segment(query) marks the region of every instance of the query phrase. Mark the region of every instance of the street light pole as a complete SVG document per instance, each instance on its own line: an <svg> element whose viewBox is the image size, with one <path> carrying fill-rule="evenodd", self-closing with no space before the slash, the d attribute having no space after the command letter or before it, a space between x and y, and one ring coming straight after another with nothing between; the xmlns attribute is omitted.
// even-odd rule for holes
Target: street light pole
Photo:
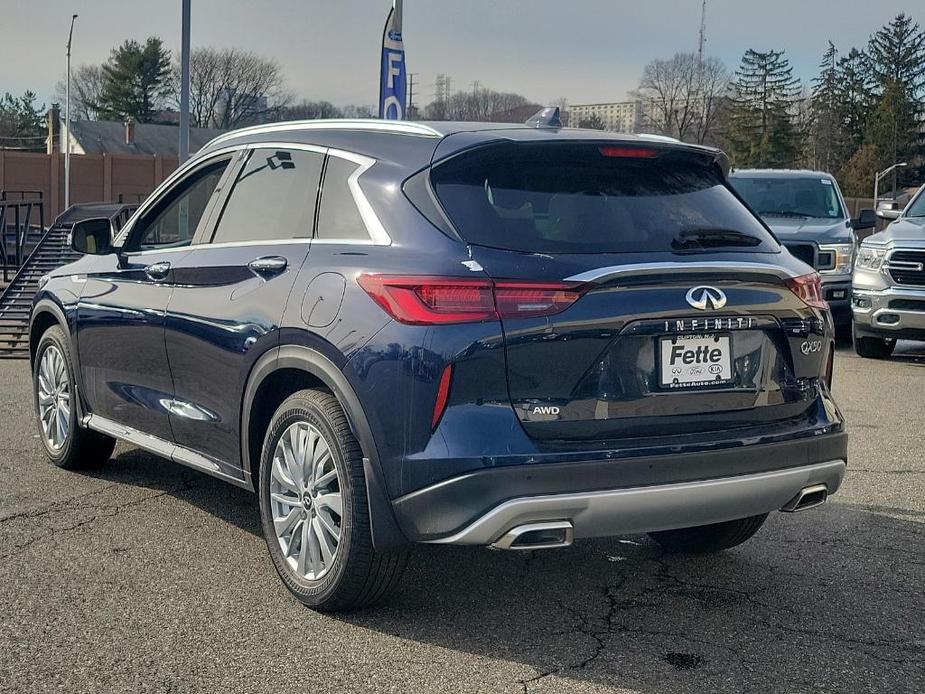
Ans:
<svg viewBox="0 0 925 694"><path fill-rule="evenodd" d="M908 166L907 162L900 162L889 167L876 175L875 180L873 205L875 212L878 210L879 196L879 185L880 181L892 172L896 170Z"/></svg>
<svg viewBox="0 0 925 694"><path fill-rule="evenodd" d="M178 154L179 164L183 164L189 157L189 133L190 129L189 116L190 66L190 10L191 0L182 0L181 23L181 74L179 147Z"/></svg>
<svg viewBox="0 0 925 694"><path fill-rule="evenodd" d="M67 46L67 62L65 118L65 160L64 207L66 210L70 205L70 152L71 148L70 137L70 93L71 71L71 50L74 24L78 15L73 13L71 21Z"/></svg>

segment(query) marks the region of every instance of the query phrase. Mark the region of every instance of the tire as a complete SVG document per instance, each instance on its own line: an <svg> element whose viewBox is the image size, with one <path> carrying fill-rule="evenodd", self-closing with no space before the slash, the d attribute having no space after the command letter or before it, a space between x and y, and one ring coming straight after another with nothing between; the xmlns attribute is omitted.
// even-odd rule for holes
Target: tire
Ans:
<svg viewBox="0 0 925 694"><path fill-rule="evenodd" d="M852 325L852 336L854 348L858 355L865 358L880 359L885 359L890 357L895 349L896 343L895 338L868 337L859 335L856 328Z"/></svg>
<svg viewBox="0 0 925 694"><path fill-rule="evenodd" d="M40 337L34 362L33 381L34 405L40 437L47 457L58 467L71 470L97 467L110 460L116 441L112 438L79 426L77 416L75 380L69 340L60 326L52 326ZM48 401L50 391L55 393L53 404ZM46 430L46 420L55 425Z"/></svg>
<svg viewBox="0 0 925 694"><path fill-rule="evenodd" d="M344 411L332 394L318 390L302 390L287 398L272 417L265 437L260 466L259 499L262 527L272 561L283 582L296 598L308 607L325 612L348 610L378 602L396 588L407 563L407 553L382 554L373 548L361 448L350 430ZM290 468L287 460L298 461L300 457L306 461L309 472L297 464ZM284 532L277 536L277 526Z"/></svg>
<svg viewBox="0 0 925 694"><path fill-rule="evenodd" d="M685 553L702 554L718 552L740 545L752 537L763 524L768 514L755 516L711 525L648 533L667 553Z"/></svg>

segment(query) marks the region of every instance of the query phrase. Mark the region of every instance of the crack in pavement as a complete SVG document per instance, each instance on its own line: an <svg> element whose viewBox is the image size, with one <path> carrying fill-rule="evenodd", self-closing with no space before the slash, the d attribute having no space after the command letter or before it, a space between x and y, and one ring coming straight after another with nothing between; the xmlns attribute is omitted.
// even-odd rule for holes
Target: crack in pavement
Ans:
<svg viewBox="0 0 925 694"><path fill-rule="evenodd" d="M193 483L195 478L188 478L179 485L152 493L131 501L113 505L99 504L83 504L61 508L50 508L34 515L24 514L16 514L20 518L27 518L40 517L49 513L53 510L61 513L85 510L95 510L100 512L86 519L65 527L54 528L31 539L24 543L14 546L10 552L0 556L0 560L7 559L33 545L63 533L68 533L92 524L100 518L109 518L119 515L124 509L138 506L168 495L175 496L198 487ZM71 500L85 498L95 493L89 493L72 497ZM113 483L100 491L120 485ZM12 520L12 516L3 520Z"/></svg>

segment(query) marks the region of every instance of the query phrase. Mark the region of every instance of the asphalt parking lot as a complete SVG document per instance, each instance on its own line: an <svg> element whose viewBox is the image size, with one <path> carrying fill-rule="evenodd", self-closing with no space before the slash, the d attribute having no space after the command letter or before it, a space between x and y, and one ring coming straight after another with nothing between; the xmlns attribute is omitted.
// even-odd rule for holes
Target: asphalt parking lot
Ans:
<svg viewBox="0 0 925 694"><path fill-rule="evenodd" d="M278 581L260 535L254 496L120 444L109 466L89 475L58 471L43 458L31 418L30 384L25 361L0 363L0 692L284 692L307 691L466 692L923 692L925 682L925 347L903 342L889 362L863 360L843 349L836 360L836 392L851 426L849 474L840 494L820 509L792 515L775 514L755 538L738 549L708 558L666 557L643 536L579 543L572 548L528 555L485 550L427 547L415 552L401 593L384 606L342 616L322 616L299 606Z"/></svg>

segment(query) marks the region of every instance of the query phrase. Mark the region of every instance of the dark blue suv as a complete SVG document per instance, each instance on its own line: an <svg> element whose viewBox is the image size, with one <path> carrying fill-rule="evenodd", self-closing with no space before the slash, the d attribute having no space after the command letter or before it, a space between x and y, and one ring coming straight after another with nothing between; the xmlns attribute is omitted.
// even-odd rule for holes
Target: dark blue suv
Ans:
<svg viewBox="0 0 925 694"><path fill-rule="evenodd" d="M156 190L114 239L107 220L85 220L73 228L72 245L86 256L44 278L31 315L31 350L37 418L47 455L64 469L106 462L117 438L258 493L263 528L273 562L291 592L318 610L345 609L377 600L395 586L414 543L444 543L527 550L568 546L573 539L647 532L668 551L709 552L737 545L755 533L770 511L809 509L837 490L847 465L843 416L831 398L833 327L816 275L788 254L730 188L723 153L657 138L609 135L596 131L474 123L401 123L369 120L290 123L244 129L214 140Z"/></svg>

